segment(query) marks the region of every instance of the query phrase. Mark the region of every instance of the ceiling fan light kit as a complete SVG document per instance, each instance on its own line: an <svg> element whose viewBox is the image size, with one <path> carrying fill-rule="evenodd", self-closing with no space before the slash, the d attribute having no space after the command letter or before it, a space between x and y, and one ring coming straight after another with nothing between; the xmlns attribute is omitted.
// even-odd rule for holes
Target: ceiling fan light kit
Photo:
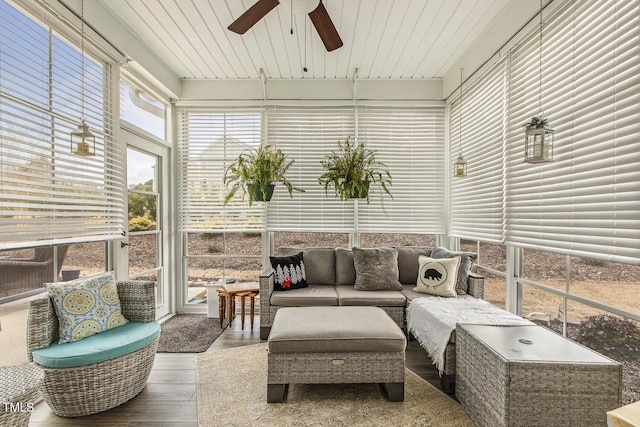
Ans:
<svg viewBox="0 0 640 427"><path fill-rule="evenodd" d="M321 0L296 0L292 2L289 0L294 14L298 10L305 12L311 10L307 13L310 18L315 28L327 51L331 52L344 45L324 5ZM268 13L281 3L277 0L259 0L233 22L228 28L229 30L242 35L268 14Z"/></svg>

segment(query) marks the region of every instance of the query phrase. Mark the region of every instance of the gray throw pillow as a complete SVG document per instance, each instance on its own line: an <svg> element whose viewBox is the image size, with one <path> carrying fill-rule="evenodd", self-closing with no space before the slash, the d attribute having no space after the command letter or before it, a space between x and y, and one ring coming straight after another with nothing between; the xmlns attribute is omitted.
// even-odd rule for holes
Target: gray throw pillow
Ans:
<svg viewBox="0 0 640 427"><path fill-rule="evenodd" d="M335 257L335 252L334 248L301 248L281 247L277 250L279 255L293 255L303 250L303 252L306 274L306 280L309 285L335 285L336 262Z"/></svg>
<svg viewBox="0 0 640 427"><path fill-rule="evenodd" d="M336 285L354 285L356 278L356 273L354 263L354 258L351 249L341 248L336 248L335 252L336 256Z"/></svg>
<svg viewBox="0 0 640 427"><path fill-rule="evenodd" d="M433 248L424 246L397 246L398 256L399 282L403 284L415 284L418 276L419 267L419 263L418 259L420 255L426 256L430 256Z"/></svg>
<svg viewBox="0 0 640 427"><path fill-rule="evenodd" d="M397 260L398 256L398 251L393 248L370 248L366 249L353 247L352 249L356 274L354 290L402 290L403 288L399 281L399 276Z"/></svg>
<svg viewBox="0 0 640 427"><path fill-rule="evenodd" d="M458 269L458 273L456 283L456 291L458 295L463 295L467 293L468 289L468 277L471 272L472 265L477 258L477 254L470 252L463 252L451 251L443 247L436 246L431 253L431 258L452 258L458 256L462 258Z"/></svg>

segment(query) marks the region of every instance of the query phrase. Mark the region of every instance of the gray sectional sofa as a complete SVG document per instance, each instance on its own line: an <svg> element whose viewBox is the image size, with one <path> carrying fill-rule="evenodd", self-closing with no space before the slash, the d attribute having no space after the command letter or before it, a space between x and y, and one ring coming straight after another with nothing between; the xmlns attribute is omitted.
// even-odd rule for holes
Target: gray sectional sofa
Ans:
<svg viewBox="0 0 640 427"><path fill-rule="evenodd" d="M422 255L440 258L437 254L452 254L443 248L438 248L415 246L395 247L397 254L398 277L402 287L398 290L356 290L356 268L352 249L342 248L280 248L277 254L285 256L303 252L304 263L308 288L274 291L274 272L270 268L260 276L260 339L267 339L275 314L280 307L326 306L376 306L382 308L401 328L405 329L405 309L412 299L428 296L412 290L416 285L419 265L418 257ZM465 294L457 296L483 298L484 290L484 277L469 273L464 283L466 290Z"/></svg>

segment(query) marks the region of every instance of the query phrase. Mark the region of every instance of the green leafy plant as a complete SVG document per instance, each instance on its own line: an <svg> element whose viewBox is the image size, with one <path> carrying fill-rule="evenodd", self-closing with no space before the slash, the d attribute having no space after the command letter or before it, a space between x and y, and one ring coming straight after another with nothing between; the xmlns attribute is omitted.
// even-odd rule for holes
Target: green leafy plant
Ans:
<svg viewBox="0 0 640 427"><path fill-rule="evenodd" d="M223 181L227 190L224 202L225 205L240 192L244 201L245 195L249 195L249 206L254 201L269 201L273 190L273 186L278 183L284 185L291 198L293 191L304 192L302 188L294 187L285 175L294 160L287 160L286 156L280 149L276 149L269 145L262 145L256 150L250 150L239 155L232 164L225 169Z"/></svg>
<svg viewBox="0 0 640 427"><path fill-rule="evenodd" d="M128 225L128 229L130 232L139 231L145 231L156 228L156 222L149 218L146 214L145 216L136 216L129 220Z"/></svg>
<svg viewBox="0 0 640 427"><path fill-rule="evenodd" d="M392 178L385 164L376 159L377 153L373 150L366 148L364 144L352 142L348 136L344 142L339 142L338 151L327 155L321 162L323 172L317 181L323 186L326 194L330 186L334 188L336 196L344 201L353 198L365 198L369 204L369 187L376 184L387 194L393 198L389 188L392 184Z"/></svg>
<svg viewBox="0 0 640 427"><path fill-rule="evenodd" d="M542 113L539 113L539 114L533 117L527 122L522 125L526 127L526 129L537 129L546 127L548 123L548 118L544 117Z"/></svg>

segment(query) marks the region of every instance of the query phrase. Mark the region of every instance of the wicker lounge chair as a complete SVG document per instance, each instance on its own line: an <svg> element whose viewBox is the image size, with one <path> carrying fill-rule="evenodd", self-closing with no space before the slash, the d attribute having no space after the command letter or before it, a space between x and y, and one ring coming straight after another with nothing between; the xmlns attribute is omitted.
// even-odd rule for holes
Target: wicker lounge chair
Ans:
<svg viewBox="0 0 640 427"><path fill-rule="evenodd" d="M57 263L54 267L53 251L53 247L46 247L36 248L33 257L29 258L8 258L0 260L0 298L11 296L42 288L43 284L49 282L53 282L58 273L59 275L69 246L57 246ZM57 270L54 275L54 269L57 265Z"/></svg>
<svg viewBox="0 0 640 427"><path fill-rule="evenodd" d="M43 370L44 376L41 391L44 399L56 415L68 417L75 417L87 415L111 409L131 399L141 392L145 386L155 357L158 341L157 337L153 342L138 350L113 359L87 365L64 368L52 368L35 364ZM58 321L52 302L47 293L36 295L30 302L27 330L27 348L29 360L34 361L32 352L49 346L58 340ZM155 321L155 298L153 282L129 281L117 283L122 313L129 321L146 323Z"/></svg>

